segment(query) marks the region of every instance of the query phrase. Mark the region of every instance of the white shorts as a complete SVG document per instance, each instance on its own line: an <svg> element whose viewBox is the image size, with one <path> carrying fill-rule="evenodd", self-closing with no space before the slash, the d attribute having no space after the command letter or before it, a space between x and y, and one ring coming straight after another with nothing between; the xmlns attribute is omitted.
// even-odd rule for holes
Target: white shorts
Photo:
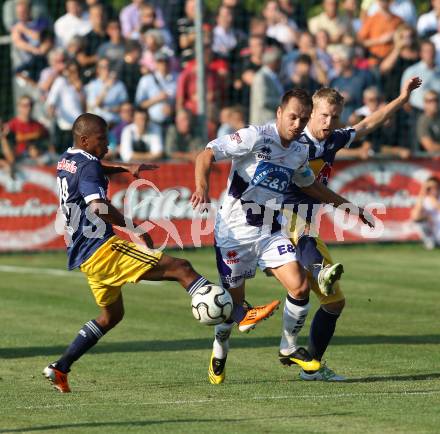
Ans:
<svg viewBox="0 0 440 434"><path fill-rule="evenodd" d="M221 283L226 288L234 288L239 286L247 279L255 276L257 266L263 271L267 268L276 268L290 262L297 261L294 246L288 238L279 231L273 235L251 244L241 244L231 248L224 248L215 246L217 267Z"/></svg>

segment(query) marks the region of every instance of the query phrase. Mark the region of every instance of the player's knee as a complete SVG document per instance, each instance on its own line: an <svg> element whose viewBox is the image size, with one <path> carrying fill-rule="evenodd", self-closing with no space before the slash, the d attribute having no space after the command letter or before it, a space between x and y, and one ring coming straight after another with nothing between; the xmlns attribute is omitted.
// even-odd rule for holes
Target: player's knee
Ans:
<svg viewBox="0 0 440 434"><path fill-rule="evenodd" d="M99 324L107 331L113 328L120 322L121 322L124 316L124 309L123 309L113 312L107 312L99 318Z"/></svg>
<svg viewBox="0 0 440 434"><path fill-rule="evenodd" d="M287 289L290 295L297 299L302 299L306 298L309 294L310 290L308 284L306 276L301 274L291 281L288 288Z"/></svg>
<svg viewBox="0 0 440 434"><path fill-rule="evenodd" d="M341 314L345 306L345 299L343 299L332 303L326 304L324 306L325 310L331 313L337 314Z"/></svg>

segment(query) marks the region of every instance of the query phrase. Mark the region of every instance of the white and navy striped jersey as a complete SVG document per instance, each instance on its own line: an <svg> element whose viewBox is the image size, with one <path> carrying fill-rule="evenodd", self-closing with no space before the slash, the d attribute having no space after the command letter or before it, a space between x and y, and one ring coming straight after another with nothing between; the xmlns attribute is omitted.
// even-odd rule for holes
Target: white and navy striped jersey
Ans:
<svg viewBox="0 0 440 434"><path fill-rule="evenodd" d="M308 146L294 141L287 148L282 145L275 123L270 123L263 126L251 126L242 129L233 134L221 137L210 142L206 147L212 149L216 161L228 159L233 160L227 185L227 190L216 218L215 231L216 244L220 247L228 247L246 243L250 243L269 235L276 229L272 226L275 215L281 207L285 195L292 183L301 186L307 186L313 184L314 176L308 165Z"/></svg>

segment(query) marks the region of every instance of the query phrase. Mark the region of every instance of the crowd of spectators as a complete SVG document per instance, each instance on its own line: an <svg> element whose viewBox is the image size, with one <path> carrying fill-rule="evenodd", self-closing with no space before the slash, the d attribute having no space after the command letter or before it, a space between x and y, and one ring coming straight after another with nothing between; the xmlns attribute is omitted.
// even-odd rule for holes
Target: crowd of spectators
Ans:
<svg viewBox="0 0 440 434"><path fill-rule="evenodd" d="M21 95L17 95L16 116L1 126L0 168L20 160L32 165L50 163L72 143L71 130L74 119L84 111L96 113L108 122L110 130L110 158L150 161L166 158L189 161L205 145L198 126L197 71L195 56L195 0L177 0L173 2L133 0L119 11L110 6L110 2L97 0L66 0L64 16L52 19L45 0L6 0L3 4L3 24L11 33L13 76ZM383 128L356 144L359 157L366 159L375 154L386 154L405 159L417 151L440 152L440 0L432 0L431 10L418 16L413 0L324 0L314 14L297 0L267 0L259 14L246 10L240 0L222 0L218 9L204 19L203 39L206 86L206 119L209 139L229 133L249 123L261 124L273 120L282 93L293 87L303 87L311 93L324 86L334 87L344 96L345 106L341 121L345 124L356 122L398 96L402 82L409 77L418 75L423 78L423 87L412 94L409 103ZM40 107L34 120L32 108L36 105Z"/></svg>

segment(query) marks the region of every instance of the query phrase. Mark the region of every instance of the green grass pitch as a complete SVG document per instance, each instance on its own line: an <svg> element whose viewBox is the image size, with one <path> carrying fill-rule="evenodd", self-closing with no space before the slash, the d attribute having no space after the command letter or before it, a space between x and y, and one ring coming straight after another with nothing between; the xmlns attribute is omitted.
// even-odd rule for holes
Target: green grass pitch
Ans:
<svg viewBox="0 0 440 434"><path fill-rule="evenodd" d="M207 381L207 367L211 350L212 328L199 325L191 315L188 296L177 284L129 285L124 290L126 313L124 321L105 337L97 346L74 365L69 379L74 393L63 395L55 392L41 374L42 367L57 358L85 322L95 317L97 311L83 276L78 272L64 273L65 253L0 256L0 433L27 432L116 433L127 432L182 433L432 433L440 431L440 292L439 277L440 251L428 252L416 244L332 247L333 257L344 264L343 286L347 299L347 307L338 324L336 335L326 355L328 365L351 380L342 384L299 381L296 367L285 368L276 360L281 323L281 310L247 336L234 331L224 385L212 386ZM248 299L256 304L275 298L285 299L283 291L275 281L259 273L256 279L248 281ZM191 260L197 269L212 279L217 279L212 249L197 249L176 253ZM314 305L301 335L304 345L316 302L313 298Z"/></svg>

